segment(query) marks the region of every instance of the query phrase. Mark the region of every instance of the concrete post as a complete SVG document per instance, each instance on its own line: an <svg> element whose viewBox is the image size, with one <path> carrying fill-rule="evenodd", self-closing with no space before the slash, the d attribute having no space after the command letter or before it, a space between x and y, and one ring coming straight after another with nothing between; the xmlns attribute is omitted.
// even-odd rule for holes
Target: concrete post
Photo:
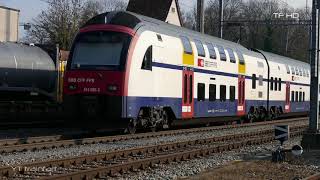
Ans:
<svg viewBox="0 0 320 180"><path fill-rule="evenodd" d="M319 112L319 10L320 0L313 0L312 15L311 41L310 47L311 53L310 61L311 71L310 102L310 109L309 124L309 128L308 132L304 134L302 141L302 146L307 149L320 149L320 137L318 124Z"/></svg>
<svg viewBox="0 0 320 180"><path fill-rule="evenodd" d="M198 15L197 20L197 30L202 33L204 33L204 0L197 0L197 13L198 11L197 17Z"/></svg>
<svg viewBox="0 0 320 180"><path fill-rule="evenodd" d="M224 16L223 18L224 14L223 5L223 0L219 0L219 29L218 33L219 31L218 37L223 38L223 26Z"/></svg>

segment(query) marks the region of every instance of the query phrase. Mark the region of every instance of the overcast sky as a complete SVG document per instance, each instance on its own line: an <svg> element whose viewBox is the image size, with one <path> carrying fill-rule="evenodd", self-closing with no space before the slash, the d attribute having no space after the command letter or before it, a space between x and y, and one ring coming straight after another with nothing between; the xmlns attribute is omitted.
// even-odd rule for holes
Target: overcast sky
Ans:
<svg viewBox="0 0 320 180"><path fill-rule="evenodd" d="M9 7L19 9L21 10L20 15L20 22L23 23L30 22L34 18L43 10L46 8L46 3L40 0L0 0L0 5ZM308 2L308 6L310 6L312 2L312 0L278 0L287 3L291 6L296 8L299 7L305 7L306 5L306 1ZM180 6L184 9L191 9L195 3L197 1L195 0L179 0ZM23 29L20 28L20 36L23 36L24 32L23 33ZM209 0L204 0L207 1Z"/></svg>

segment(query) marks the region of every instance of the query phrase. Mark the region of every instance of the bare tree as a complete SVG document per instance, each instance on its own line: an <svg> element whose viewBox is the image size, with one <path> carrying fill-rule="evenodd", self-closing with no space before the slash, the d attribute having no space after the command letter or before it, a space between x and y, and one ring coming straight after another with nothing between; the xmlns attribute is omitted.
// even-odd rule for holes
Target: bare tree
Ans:
<svg viewBox="0 0 320 180"><path fill-rule="evenodd" d="M193 9L194 10L188 11L181 11L182 26L189 29L195 30L196 28L196 21L197 11L195 6Z"/></svg>
<svg viewBox="0 0 320 180"><path fill-rule="evenodd" d="M121 10L125 9L126 5L123 1L103 0L46 0L46 3L48 3L48 8L44 10L33 20L32 24L32 28L27 33L26 41L31 42L45 44L54 44L58 43L62 49L68 50L71 46L73 40L80 27L88 20L94 16L98 14L106 11L117 10Z"/></svg>
<svg viewBox="0 0 320 180"><path fill-rule="evenodd" d="M306 20L310 19L310 12L304 8L298 9L294 9L287 4L276 0L224 0L224 39L230 40L242 44L247 47L252 47L302 60L304 61L308 61L308 44L309 38L308 36L309 26L295 26L275 25L269 22L279 19L275 19L273 13L278 12L286 13L297 12L302 20ZM217 36L218 32L219 14L219 0L209 0L205 9L205 33L210 35ZM194 9L183 13L184 26L191 29L196 15L193 15ZM250 21L246 23L227 23L231 21Z"/></svg>

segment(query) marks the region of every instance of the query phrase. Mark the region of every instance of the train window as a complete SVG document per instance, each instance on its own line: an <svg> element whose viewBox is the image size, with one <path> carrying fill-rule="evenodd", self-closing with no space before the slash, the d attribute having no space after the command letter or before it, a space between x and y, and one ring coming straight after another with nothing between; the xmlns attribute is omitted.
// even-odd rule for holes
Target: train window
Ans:
<svg viewBox="0 0 320 180"><path fill-rule="evenodd" d="M259 91L258 93L258 97L261 98L263 98L263 92Z"/></svg>
<svg viewBox="0 0 320 180"><path fill-rule="evenodd" d="M75 45L73 49L72 60L70 67L72 69L80 69L84 68L87 69L105 68L109 70L121 70L124 66L127 54L128 54L128 48L131 41L131 37L123 33L117 32L94 31L96 32L90 32L82 34L75 39Z"/></svg>
<svg viewBox="0 0 320 180"><path fill-rule="evenodd" d="M233 102L235 101L235 86L230 86L230 101Z"/></svg>
<svg viewBox="0 0 320 180"><path fill-rule="evenodd" d="M259 86L263 86L263 76L261 75L259 75Z"/></svg>
<svg viewBox="0 0 320 180"><path fill-rule="evenodd" d="M158 41L162 42L163 41L161 35L159 34L157 34L157 37Z"/></svg>
<svg viewBox="0 0 320 180"><path fill-rule="evenodd" d="M291 94L291 102L294 102L295 101L295 97L294 99L295 95L294 91L292 91Z"/></svg>
<svg viewBox="0 0 320 180"><path fill-rule="evenodd" d="M297 69L299 70L299 75L302 76L303 76L302 69L301 68Z"/></svg>
<svg viewBox="0 0 320 180"><path fill-rule="evenodd" d="M184 103L187 103L187 95L188 91L187 87L188 79L187 75L184 75Z"/></svg>
<svg viewBox="0 0 320 180"><path fill-rule="evenodd" d="M296 66L295 68L295 74L298 75L299 75L299 70Z"/></svg>
<svg viewBox="0 0 320 180"><path fill-rule="evenodd" d="M277 91L278 89L278 78L275 78L274 83L274 90Z"/></svg>
<svg viewBox="0 0 320 180"><path fill-rule="evenodd" d="M302 99L304 103L305 101L305 92L303 92L303 99Z"/></svg>
<svg viewBox="0 0 320 180"><path fill-rule="evenodd" d="M291 74L294 75L295 75L295 68L291 66Z"/></svg>
<svg viewBox="0 0 320 180"><path fill-rule="evenodd" d="M232 63L236 63L235 54L234 56L234 51L232 49L228 48L227 49L230 59L231 64Z"/></svg>
<svg viewBox="0 0 320 180"><path fill-rule="evenodd" d="M295 93L295 102L299 102L299 94L297 90Z"/></svg>
<svg viewBox="0 0 320 180"><path fill-rule="evenodd" d="M259 68L264 68L264 64L261 62L257 62Z"/></svg>
<svg viewBox="0 0 320 180"><path fill-rule="evenodd" d="M193 54L192 48L189 38L188 38L184 36L180 36L184 49L184 52L187 54Z"/></svg>
<svg viewBox="0 0 320 180"><path fill-rule="evenodd" d="M198 101L204 101L205 99L205 84L203 83L198 83L198 88L197 97Z"/></svg>
<svg viewBox="0 0 320 180"><path fill-rule="evenodd" d="M299 102L302 102L302 92L299 92Z"/></svg>
<svg viewBox="0 0 320 180"><path fill-rule="evenodd" d="M245 63L244 57L242 53L241 53L239 50L237 54L239 59L239 64L244 65Z"/></svg>
<svg viewBox="0 0 320 180"><path fill-rule="evenodd" d="M257 82L256 74L253 74L252 77L252 89L256 89L256 80Z"/></svg>
<svg viewBox="0 0 320 180"><path fill-rule="evenodd" d="M308 71L307 69L307 77L309 77L310 73L309 69Z"/></svg>
<svg viewBox="0 0 320 180"><path fill-rule="evenodd" d="M220 85L220 101L226 101L226 86L224 85Z"/></svg>
<svg viewBox="0 0 320 180"><path fill-rule="evenodd" d="M199 40L194 40L198 53L198 56L205 57L206 55L205 56L205 52L202 42Z"/></svg>
<svg viewBox="0 0 320 180"><path fill-rule="evenodd" d="M225 52L223 47L219 45L217 46L219 51L220 56L220 60L222 61L226 61L227 60Z"/></svg>
<svg viewBox="0 0 320 180"><path fill-rule="evenodd" d="M190 75L189 78L190 83L189 86L190 89L188 90L190 91L189 96L189 103L192 103L193 101L193 75Z"/></svg>
<svg viewBox="0 0 320 180"><path fill-rule="evenodd" d="M286 65L287 74L290 74L290 69L288 65Z"/></svg>
<svg viewBox="0 0 320 180"><path fill-rule="evenodd" d="M209 101L216 101L216 85L214 84L210 84L209 87Z"/></svg>
<svg viewBox="0 0 320 180"><path fill-rule="evenodd" d="M278 90L281 91L282 89L282 79L280 77L278 83L279 83L279 87Z"/></svg>
<svg viewBox="0 0 320 180"><path fill-rule="evenodd" d="M303 77L306 77L306 70L304 69L302 69L303 75Z"/></svg>
<svg viewBox="0 0 320 180"><path fill-rule="evenodd" d="M273 90L274 84L273 85L274 81L272 76L270 79L270 90L274 91Z"/></svg>
<svg viewBox="0 0 320 180"><path fill-rule="evenodd" d="M141 69L148 70L152 71L152 46L150 46L147 50L144 56L142 64Z"/></svg>
<svg viewBox="0 0 320 180"><path fill-rule="evenodd" d="M216 59L217 57L216 56L216 52L213 44L211 43L206 43L207 45L208 51L209 49L209 54L211 59Z"/></svg>

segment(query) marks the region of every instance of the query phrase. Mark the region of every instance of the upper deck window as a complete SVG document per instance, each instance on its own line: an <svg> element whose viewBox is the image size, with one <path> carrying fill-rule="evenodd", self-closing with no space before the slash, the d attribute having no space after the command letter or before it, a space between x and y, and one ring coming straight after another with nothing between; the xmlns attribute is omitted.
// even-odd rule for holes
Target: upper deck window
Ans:
<svg viewBox="0 0 320 180"><path fill-rule="evenodd" d="M290 69L288 65L286 65L287 74L290 74Z"/></svg>
<svg viewBox="0 0 320 180"><path fill-rule="evenodd" d="M209 53L211 59L216 59L217 58L215 49L213 44L211 43L207 43L206 42Z"/></svg>
<svg viewBox="0 0 320 180"><path fill-rule="evenodd" d="M234 51L232 49L228 48L227 49L230 59L231 64L232 63L236 63L236 59L234 53Z"/></svg>
<svg viewBox="0 0 320 180"><path fill-rule="evenodd" d="M299 75L302 76L303 76L303 73L301 68L299 68Z"/></svg>
<svg viewBox="0 0 320 180"><path fill-rule="evenodd" d="M68 68L75 69L95 69L99 68L108 69L123 69L126 59L129 45L131 40L131 36L123 33L115 32L100 31L92 32L81 34L77 37L75 41L74 46L71 51L72 57L70 66L68 63Z"/></svg>
<svg viewBox="0 0 320 180"><path fill-rule="evenodd" d="M292 65L291 67L291 74L294 75L295 75L295 69Z"/></svg>
<svg viewBox="0 0 320 180"><path fill-rule="evenodd" d="M237 53L239 60L239 64L244 65L245 65L245 62L244 57L242 53L243 52L238 51Z"/></svg>
<svg viewBox="0 0 320 180"><path fill-rule="evenodd" d="M185 37L186 36L182 36L180 37L184 48L184 52L187 54L193 54L193 52L191 44L189 38Z"/></svg>
<svg viewBox="0 0 320 180"><path fill-rule="evenodd" d="M202 42L199 40L194 40L198 53L198 56L205 57L206 55L205 56L205 52Z"/></svg>
<svg viewBox="0 0 320 180"><path fill-rule="evenodd" d="M163 42L162 36L159 34L157 34L157 37L158 41Z"/></svg>
<svg viewBox="0 0 320 180"><path fill-rule="evenodd" d="M264 68L264 64L263 63L258 61L257 63L259 68Z"/></svg>
<svg viewBox="0 0 320 180"><path fill-rule="evenodd" d="M295 74L298 75L299 75L299 70L296 66L295 68Z"/></svg>
<svg viewBox="0 0 320 180"><path fill-rule="evenodd" d="M306 76L306 69L302 69L303 75L305 78Z"/></svg>
<svg viewBox="0 0 320 180"><path fill-rule="evenodd" d="M219 51L220 56L220 60L222 61L226 61L227 60L224 48L222 46L218 45L217 47Z"/></svg>

